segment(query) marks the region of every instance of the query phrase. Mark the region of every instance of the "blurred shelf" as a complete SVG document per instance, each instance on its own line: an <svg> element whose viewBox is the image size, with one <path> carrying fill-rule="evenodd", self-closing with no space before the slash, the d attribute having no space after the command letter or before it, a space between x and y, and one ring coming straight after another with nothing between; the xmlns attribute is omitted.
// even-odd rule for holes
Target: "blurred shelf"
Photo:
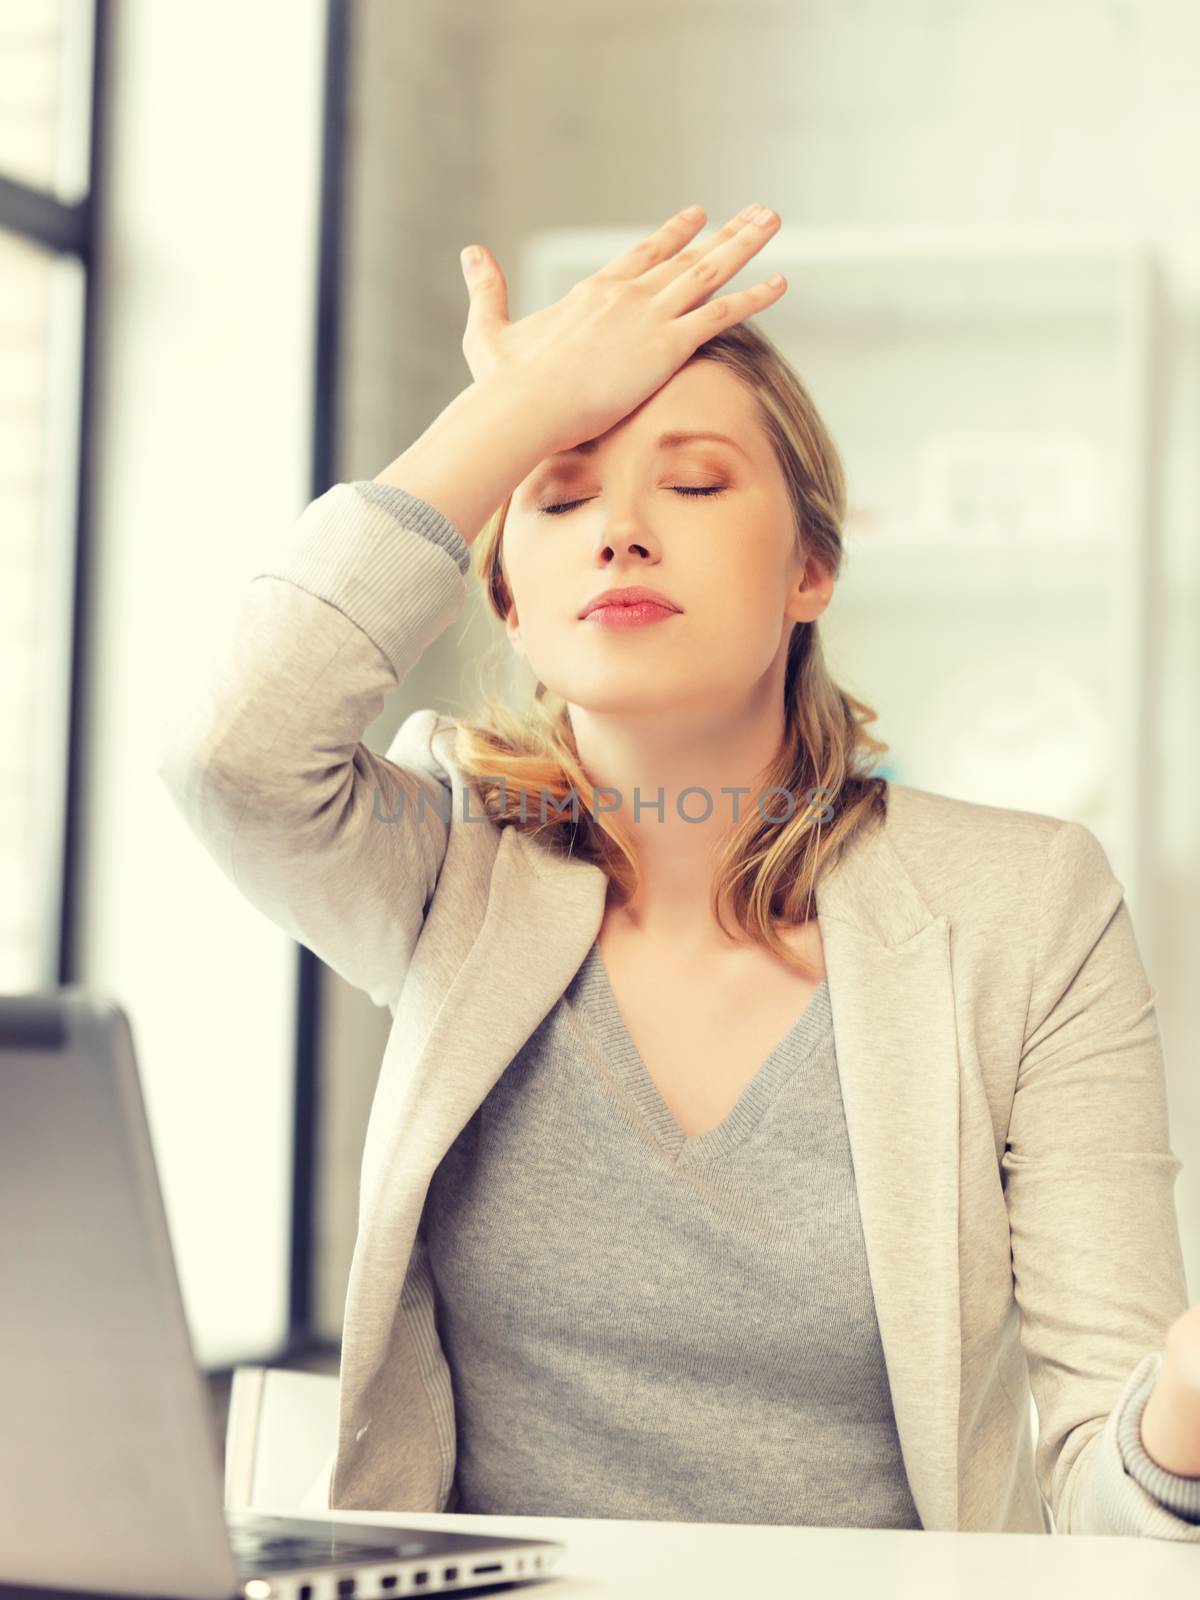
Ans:
<svg viewBox="0 0 1200 1600"><path fill-rule="evenodd" d="M784 221L769 243L721 292L749 287L774 270L787 277L788 291L769 311L773 320L782 316L789 324L809 320L828 326L892 323L974 323L1011 319L1053 326L1112 318L1124 303L1130 267L1136 267L1144 245L1129 234L1097 228L917 228L809 227ZM562 229L535 234L525 244L520 281L532 310L638 242L659 224L651 222L643 227ZM722 224L710 218L706 234Z"/></svg>
<svg viewBox="0 0 1200 1600"><path fill-rule="evenodd" d="M1086 595L1094 599L1111 599L1114 547L1110 541L1099 538L1058 543L1018 541L1007 544L984 542L975 545L938 540L888 541L867 536L847 538L838 592L858 603L884 603L896 595L949 597L966 602L985 602L1001 597L1010 602L1014 595Z"/></svg>

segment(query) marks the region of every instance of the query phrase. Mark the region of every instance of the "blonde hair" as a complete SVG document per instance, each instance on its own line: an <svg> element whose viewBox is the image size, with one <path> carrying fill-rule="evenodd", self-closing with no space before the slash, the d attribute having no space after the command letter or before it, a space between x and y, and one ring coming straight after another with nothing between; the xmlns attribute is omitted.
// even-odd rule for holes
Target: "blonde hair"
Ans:
<svg viewBox="0 0 1200 1600"><path fill-rule="evenodd" d="M861 829L883 824L888 780L870 772L870 758L890 748L865 730L878 714L835 683L826 668L817 620L794 623L786 657L784 737L765 779L766 792L786 791L794 810L786 822L754 805L734 828L717 857L710 900L713 916L727 933L719 908L726 900L741 932L792 966L808 971L807 964L783 943L773 923L799 927L811 919L815 886ZM627 904L642 885L634 844L615 811L596 810L595 789L581 766L565 700L537 681L531 707L520 714L489 691L480 676L481 706L457 725L454 756L495 825L518 827L552 850L586 859L604 870L617 905ZM747 386L783 473L794 514L797 551L812 556L837 578L844 560L842 530L846 501L844 471L838 451L802 382L787 361L759 331L744 321L713 336L688 359L719 362ZM513 601L502 569L502 542L511 493L474 540L472 562L494 617L504 622ZM533 816L527 796L537 798Z"/></svg>

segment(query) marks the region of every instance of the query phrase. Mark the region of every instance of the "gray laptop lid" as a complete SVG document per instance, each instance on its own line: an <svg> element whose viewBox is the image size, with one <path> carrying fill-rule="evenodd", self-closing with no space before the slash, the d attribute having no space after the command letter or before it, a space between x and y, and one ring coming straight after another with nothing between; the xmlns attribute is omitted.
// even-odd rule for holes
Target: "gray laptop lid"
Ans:
<svg viewBox="0 0 1200 1600"><path fill-rule="evenodd" d="M228 1541L223 1503L222 1447L203 1378L196 1367L177 1278L127 1017L116 1004L68 985L52 993L0 997L0 1416L3 1420L0 1477L0 1581L219 1599L242 1592Z"/></svg>
<svg viewBox="0 0 1200 1600"><path fill-rule="evenodd" d="M169 1237L129 1020L118 1004L82 986L0 998L0 1546L0 1598L62 1600L69 1591L104 1596L178 1596L193 1600L344 1593L356 1573L359 1595L421 1586L428 1592L483 1593L493 1588L547 1581L565 1547L561 1541L343 1520L273 1516L224 1508L223 1452L204 1379L196 1366Z"/></svg>

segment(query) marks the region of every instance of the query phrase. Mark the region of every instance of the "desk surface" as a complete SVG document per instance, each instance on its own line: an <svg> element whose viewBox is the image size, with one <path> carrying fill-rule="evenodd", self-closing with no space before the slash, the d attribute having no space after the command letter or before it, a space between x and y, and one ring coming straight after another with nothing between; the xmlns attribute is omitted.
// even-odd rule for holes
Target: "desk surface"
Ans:
<svg viewBox="0 0 1200 1600"><path fill-rule="evenodd" d="M566 1546L561 1574L535 1585L538 1600L692 1600L736 1594L802 1593L814 1600L908 1600L1014 1600L1060 1600L1070 1593L1085 1592L1090 1600L1140 1600L1150 1592L1159 1600L1194 1600L1200 1592L1200 1546L1127 1537L954 1533L544 1517L327 1511L324 1519L557 1539ZM255 1507L268 1513L296 1517L295 1508Z"/></svg>

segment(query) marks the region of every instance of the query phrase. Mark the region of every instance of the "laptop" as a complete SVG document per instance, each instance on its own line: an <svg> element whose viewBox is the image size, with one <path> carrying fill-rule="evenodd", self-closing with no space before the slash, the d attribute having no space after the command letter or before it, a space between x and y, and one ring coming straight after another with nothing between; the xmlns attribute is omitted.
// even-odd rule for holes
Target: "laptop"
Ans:
<svg viewBox="0 0 1200 1600"><path fill-rule="evenodd" d="M0 997L0 1595L116 1594L202 1600L363 1600L416 1593L476 1593L547 1581L566 1547L558 1542L225 1509L223 1456L206 1381L195 1364L151 1142L129 1019L117 1003L79 985ZM212 1167L219 1180L220 1150L213 1150Z"/></svg>

